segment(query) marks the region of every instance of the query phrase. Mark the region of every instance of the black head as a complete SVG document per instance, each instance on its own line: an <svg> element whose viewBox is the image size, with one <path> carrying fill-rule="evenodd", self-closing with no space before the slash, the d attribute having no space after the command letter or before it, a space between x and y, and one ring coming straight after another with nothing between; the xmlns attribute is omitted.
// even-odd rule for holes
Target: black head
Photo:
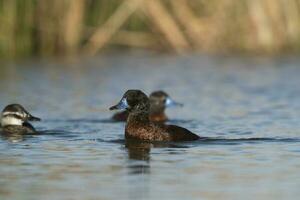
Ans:
<svg viewBox="0 0 300 200"><path fill-rule="evenodd" d="M125 109L129 111L138 110L142 110L146 111L149 110L150 107L149 100L146 94L139 90L128 90L123 96L119 103L111 107L110 106L110 110L116 110Z"/></svg>
<svg viewBox="0 0 300 200"><path fill-rule="evenodd" d="M12 104L8 105L3 109L1 119L2 126L7 125L19 125L25 123L23 122L32 121L40 121L40 118L35 117L31 115L28 111L26 111L24 107L18 104Z"/></svg>
<svg viewBox="0 0 300 200"><path fill-rule="evenodd" d="M171 99L167 93L163 91L156 91L151 93L149 98L150 100L150 101L151 108L157 108L164 109L165 107L178 106L183 106L183 104L177 102Z"/></svg>

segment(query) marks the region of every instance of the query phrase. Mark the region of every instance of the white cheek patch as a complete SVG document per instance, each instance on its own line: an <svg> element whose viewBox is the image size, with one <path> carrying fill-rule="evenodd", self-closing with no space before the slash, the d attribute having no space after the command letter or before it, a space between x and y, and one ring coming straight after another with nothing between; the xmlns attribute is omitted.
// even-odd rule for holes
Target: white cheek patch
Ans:
<svg viewBox="0 0 300 200"><path fill-rule="evenodd" d="M26 113L14 112L6 112L2 113L3 118L4 117L8 115L14 115L18 116L22 118L25 118L26 117Z"/></svg>
<svg viewBox="0 0 300 200"><path fill-rule="evenodd" d="M24 122L20 119L13 117L8 116L6 117L2 117L1 121L1 125L3 126L10 125L22 125L23 123Z"/></svg>

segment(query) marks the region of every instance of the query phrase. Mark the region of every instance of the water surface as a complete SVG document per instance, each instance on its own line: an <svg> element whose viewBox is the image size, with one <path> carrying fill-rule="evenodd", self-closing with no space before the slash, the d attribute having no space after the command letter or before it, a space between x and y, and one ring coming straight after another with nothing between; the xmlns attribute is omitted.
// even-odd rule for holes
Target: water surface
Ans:
<svg viewBox="0 0 300 200"><path fill-rule="evenodd" d="M62 199L186 199L296 199L300 194L300 111L300 60L292 58L270 59L214 57L194 55L188 56L161 56L150 54L108 55L93 59L69 63L38 61L31 61L3 66L0 76L0 108L10 103L17 102L23 105L33 114L44 120L34 124L41 133L37 135L0 137L0 200L13 199L43 200ZM124 92L130 88L141 89L147 93L159 89L165 90L176 100L184 103L184 107L169 109L168 116L172 119L171 123L183 126L202 136L210 137L211 139L193 142L158 144L124 142L124 123L112 123L109 119L112 113L107 109L119 100Z"/></svg>

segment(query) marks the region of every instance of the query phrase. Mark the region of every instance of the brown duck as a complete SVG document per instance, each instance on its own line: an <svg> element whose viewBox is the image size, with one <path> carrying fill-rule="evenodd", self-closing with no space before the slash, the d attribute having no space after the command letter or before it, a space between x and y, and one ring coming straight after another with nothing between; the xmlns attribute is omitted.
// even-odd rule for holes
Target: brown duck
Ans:
<svg viewBox="0 0 300 200"><path fill-rule="evenodd" d="M150 112L150 101L146 94L139 90L128 90L117 105L111 107L110 110L126 109L129 113L125 129L125 139L137 139L147 141L189 141L196 140L200 138L199 136L184 128L178 126L172 125L168 125L160 124L152 122L149 118Z"/></svg>

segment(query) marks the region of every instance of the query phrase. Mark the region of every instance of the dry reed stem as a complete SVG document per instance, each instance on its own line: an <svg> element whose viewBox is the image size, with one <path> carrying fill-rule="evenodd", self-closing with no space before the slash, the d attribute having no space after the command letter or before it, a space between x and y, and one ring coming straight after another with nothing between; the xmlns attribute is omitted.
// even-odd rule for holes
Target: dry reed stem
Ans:
<svg viewBox="0 0 300 200"><path fill-rule="evenodd" d="M203 33L200 22L198 17L194 15L193 11L190 8L186 0L179 0L175 1L171 1L172 6L175 14L178 20L181 24L186 30L186 33L192 42L192 44L196 49L200 49L203 44L204 36L201 34Z"/></svg>
<svg viewBox="0 0 300 200"><path fill-rule="evenodd" d="M281 0L281 2L280 2L282 7L283 13L285 20L286 36L288 44L292 46L294 42L299 42L300 29L300 25L299 21L300 17L299 8L297 4L297 0L290 0L289 3L286 3L286 0Z"/></svg>
<svg viewBox="0 0 300 200"><path fill-rule="evenodd" d="M125 1L124 1L106 22L102 26L98 28L94 34L89 38L86 44L83 48L83 52L88 55L95 55L99 49L101 49L112 37L120 28L126 21L135 10L137 9L141 2L141 0L127 0Z"/></svg>
<svg viewBox="0 0 300 200"><path fill-rule="evenodd" d="M161 2L157 0L144 0L144 6L145 4L144 11L145 13L148 17L153 23L163 34L165 38L174 50L175 52L180 53L190 48L190 46L187 41L182 32L171 15L169 13Z"/></svg>
<svg viewBox="0 0 300 200"><path fill-rule="evenodd" d="M262 48L269 51L270 50L273 43L273 37L272 30L268 16L266 14L264 6L262 1L258 0L247 0L248 5L249 9L249 14L255 28L256 44Z"/></svg>
<svg viewBox="0 0 300 200"><path fill-rule="evenodd" d="M38 50L41 55L43 56L47 55L51 55L58 52L60 49L59 42L59 32L60 28L59 24L63 18L63 14L62 10L65 11L65 9L62 9L62 1L54 0L50 1L37 1L36 10L36 15L35 19L37 34L36 34L38 46Z"/></svg>
<svg viewBox="0 0 300 200"><path fill-rule="evenodd" d="M149 48L153 49L157 47L158 45L158 43L153 34L145 32L127 31L121 30L117 32L110 42L110 43L123 45L133 47L145 48Z"/></svg>
<svg viewBox="0 0 300 200"><path fill-rule="evenodd" d="M271 25L270 25L272 30L273 40L270 49L272 49L272 51L275 51L282 47L285 42L286 44L286 37L285 33L286 31L283 13L283 10L280 4L280 0L265 0L266 13L269 19ZM291 0L286 0L289 1Z"/></svg>
<svg viewBox="0 0 300 200"><path fill-rule="evenodd" d="M84 12L85 1L83 0L70 0L66 3L68 3L68 8L65 14L63 21L61 32L63 39L65 51L68 54L74 54L78 48L78 47L80 40L82 29L82 23Z"/></svg>
<svg viewBox="0 0 300 200"><path fill-rule="evenodd" d="M0 25L1 23L0 30L0 44L2 48L4 47L8 57L14 57L16 52L16 48L15 39L16 35L15 32L17 23L16 22L17 18L16 17L17 12L16 7L16 1L14 0L6 0L4 1L6 6L7 7L3 8L2 12L0 16Z"/></svg>

